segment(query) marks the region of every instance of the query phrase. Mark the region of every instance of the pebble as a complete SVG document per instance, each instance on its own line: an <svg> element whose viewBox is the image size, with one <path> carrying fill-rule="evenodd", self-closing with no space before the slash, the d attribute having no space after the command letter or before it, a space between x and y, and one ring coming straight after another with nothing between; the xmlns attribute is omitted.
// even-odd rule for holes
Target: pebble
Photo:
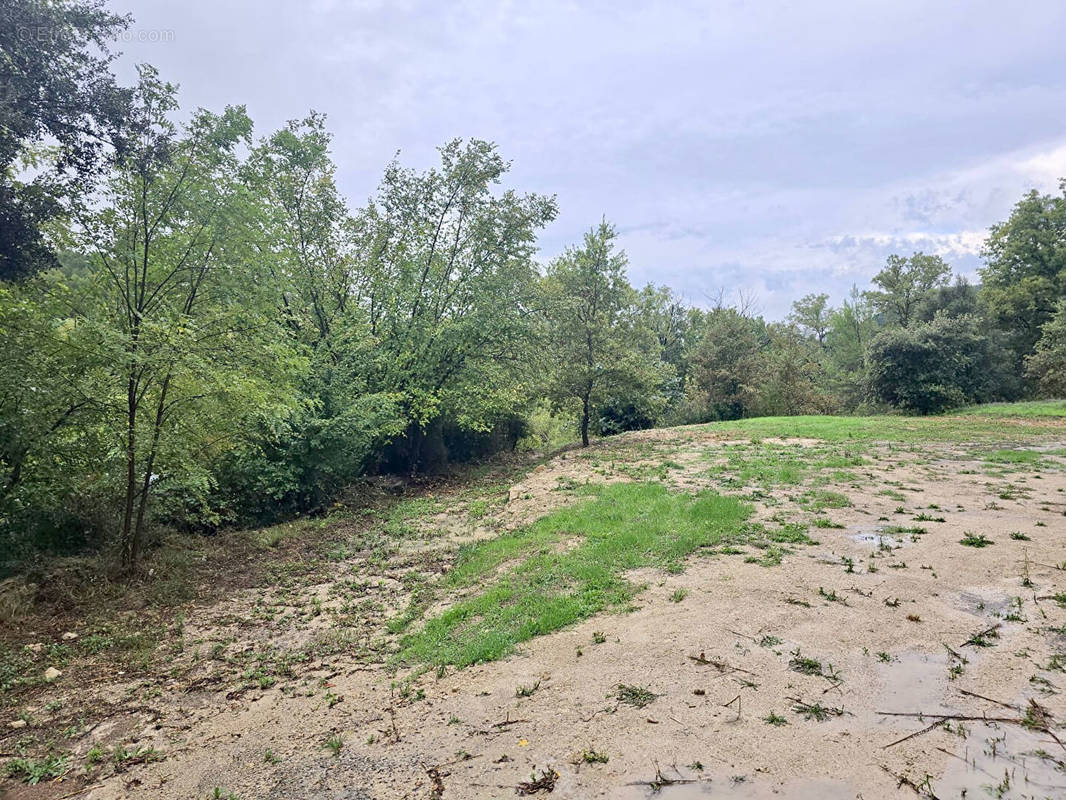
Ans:
<svg viewBox="0 0 1066 800"><path fill-rule="evenodd" d="M44 673L44 680L49 683L53 682L59 678L62 674L62 672L54 667L49 667Z"/></svg>

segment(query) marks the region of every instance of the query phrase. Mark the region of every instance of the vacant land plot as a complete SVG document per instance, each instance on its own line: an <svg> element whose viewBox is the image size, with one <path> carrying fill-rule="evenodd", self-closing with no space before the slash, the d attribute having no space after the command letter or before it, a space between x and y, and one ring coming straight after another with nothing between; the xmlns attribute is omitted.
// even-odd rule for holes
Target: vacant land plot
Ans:
<svg viewBox="0 0 1066 800"><path fill-rule="evenodd" d="M4 587L5 640L0 662L1 746L10 798L487 798L504 796L814 798L960 797L1049 798L1066 796L1066 430L1062 404L984 407L948 418L771 418L630 434L538 462L495 466L456 482L355 501L326 519L207 540L180 540L156 555L151 579L123 595L75 584ZM205 547L240 553L224 574L206 572Z"/></svg>

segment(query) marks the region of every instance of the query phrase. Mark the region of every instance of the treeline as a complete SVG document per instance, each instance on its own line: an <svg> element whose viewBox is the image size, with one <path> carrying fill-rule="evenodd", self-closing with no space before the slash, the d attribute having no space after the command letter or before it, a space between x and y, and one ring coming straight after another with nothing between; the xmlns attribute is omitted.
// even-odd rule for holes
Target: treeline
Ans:
<svg viewBox="0 0 1066 800"><path fill-rule="evenodd" d="M1066 391L1066 196L1027 195L989 237L981 287L951 277L950 267L935 255L892 256L869 288L830 308L826 294L798 299L787 322L772 322L725 303L697 309L664 287L633 288L613 228L604 221L546 267L536 262L537 234L556 214L556 200L507 187L507 164L490 142L454 140L440 148L440 165L421 173L390 163L373 199L353 209L337 191L325 120L315 113L259 140L243 108L197 112L178 125L176 90L147 67L133 90L113 87L105 59L84 60L85 44L124 23L88 3L33 7L70 31L19 60L19 42L8 42L23 85L38 88L65 75L63 108L55 109L30 90L6 99L0 215L4 220L0 292L0 550L7 567L40 552L108 547L127 570L137 564L153 530L168 526L189 530L258 524L327 507L351 482L368 473L429 471L503 449L663 425L771 414L830 413L885 408L929 414L963 404ZM65 112L82 133L57 142L52 127L66 125Z"/></svg>

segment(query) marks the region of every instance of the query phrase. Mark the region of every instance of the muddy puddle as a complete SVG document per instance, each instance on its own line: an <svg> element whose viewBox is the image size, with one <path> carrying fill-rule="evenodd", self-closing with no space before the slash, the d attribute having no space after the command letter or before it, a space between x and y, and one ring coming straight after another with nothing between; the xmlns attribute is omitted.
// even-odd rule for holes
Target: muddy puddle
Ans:
<svg viewBox="0 0 1066 800"><path fill-rule="evenodd" d="M850 539L856 543L882 549L895 549L901 547L905 542L904 537L884 534L884 526L878 525L874 526L860 525L851 527Z"/></svg>
<svg viewBox="0 0 1066 800"><path fill-rule="evenodd" d="M854 800L857 790L840 781L815 779L788 780L783 782L772 782L759 779L740 779L722 778L690 783L681 783L666 785L657 790L645 787L629 787L629 791L617 795L622 800L645 800L652 797L661 800L703 800L707 798L728 798L732 800L780 800L784 798L791 800Z"/></svg>
<svg viewBox="0 0 1066 800"><path fill-rule="evenodd" d="M932 784L938 797L947 798L987 796L1022 800L1066 797L1066 752L1061 745L1045 733L1027 730L1018 726L966 722L961 725L968 735L953 748L939 748L950 758L943 776Z"/></svg>

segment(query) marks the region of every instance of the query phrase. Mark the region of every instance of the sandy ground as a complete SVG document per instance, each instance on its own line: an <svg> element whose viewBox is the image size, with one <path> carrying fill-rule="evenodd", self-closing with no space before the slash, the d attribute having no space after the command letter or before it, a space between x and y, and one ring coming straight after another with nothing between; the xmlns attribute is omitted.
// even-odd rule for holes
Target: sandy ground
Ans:
<svg viewBox="0 0 1066 800"><path fill-rule="evenodd" d="M997 473L960 445L877 446L852 479L817 486L846 495L852 505L805 515L794 504L803 487L773 488L756 507L758 519L824 517L843 527L810 529L818 544L798 548L775 567L745 561L743 554L693 558L681 575L644 570L633 578L647 583L635 612L606 615L531 642L506 660L456 671L391 671L375 643L384 637L382 623L406 606L403 573L440 548L442 565L456 543L522 524L574 498L559 487L575 482L630 479L668 454L674 465L666 480L682 490L717 486L706 470L728 444L705 431L642 433L589 453L567 453L526 475L483 520L445 512L420 523L433 531L387 574L353 576L348 561L315 585L238 595L187 620L184 635L199 655L175 654L173 674L154 683L112 681L83 689L123 710L89 732L76 746L154 747L162 757L114 773L102 768L82 791L69 779L67 791L92 800L207 798L494 798L515 796L524 783L546 775L556 798L730 798L1065 798L1066 790L1066 649L1066 609L1051 597L1066 587L1066 486L1066 459L1051 455L1040 472L1019 464ZM335 633L340 618L350 647L294 665L291 676L269 687L242 688L208 652L214 642L226 653L259 646L294 647ZM618 684L642 685L658 696L642 709L616 700ZM59 797L55 790L7 783L10 798ZM796 654L821 661L823 675L802 674L793 668ZM823 705L831 714L822 722L794 710L801 703ZM980 532L995 543L980 549L959 544L966 532ZM281 625L264 610L287 604L297 624ZM888 525L921 526L924 534L883 533ZM78 692L76 677L62 677L53 692ZM1015 724L1029 714L1051 733ZM338 735L343 742L336 755L323 743ZM789 440L782 446L818 447L820 442ZM920 511L944 522L912 520ZM517 697L518 687L535 687L530 697Z"/></svg>

